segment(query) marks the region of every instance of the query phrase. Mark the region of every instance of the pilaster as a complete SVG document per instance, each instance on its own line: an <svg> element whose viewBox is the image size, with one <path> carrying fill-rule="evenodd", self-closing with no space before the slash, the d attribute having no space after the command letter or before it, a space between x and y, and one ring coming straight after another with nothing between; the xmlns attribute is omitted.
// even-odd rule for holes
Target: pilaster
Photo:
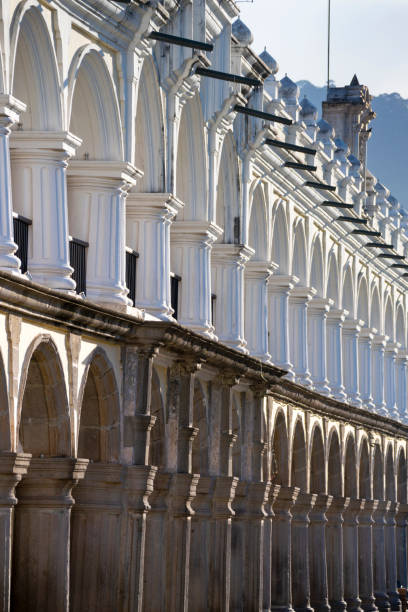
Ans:
<svg viewBox="0 0 408 612"><path fill-rule="evenodd" d="M271 357L269 353L268 340L268 282L273 271L271 265L266 262L254 261L250 261L246 264L245 273L245 338L247 342L247 348L251 356L258 358L263 361L268 362Z"/></svg>
<svg viewBox="0 0 408 612"><path fill-rule="evenodd" d="M289 323L289 297L291 291L298 281L298 277L276 275L269 280L268 287L269 308L268 310L269 350L272 361L275 365L288 371L288 378L293 380L294 376L293 365L290 352Z"/></svg>
<svg viewBox="0 0 408 612"><path fill-rule="evenodd" d="M359 513L364 509L365 500L355 499L351 499L349 504L343 515L344 520L343 527L343 540L344 560L343 564L344 590L345 600L347 604L347 610L351 612L361 612L361 600L359 597L359 566L358 557L359 553L358 548L358 519Z"/></svg>
<svg viewBox="0 0 408 612"><path fill-rule="evenodd" d="M296 612L312 612L310 601L310 584L309 561L309 513L313 507L317 496L313 494L300 492L292 509L291 537L292 545L291 570L292 574L292 594L293 606Z"/></svg>
<svg viewBox="0 0 408 612"><path fill-rule="evenodd" d="M349 402L354 405L360 407L362 403L359 390L359 371L358 348L358 340L363 322L352 319L347 319L343 324L343 351L344 373L345 389Z"/></svg>
<svg viewBox="0 0 408 612"><path fill-rule="evenodd" d="M399 502L391 501L385 516L385 542L386 586L392 612L400 612L401 608L401 603L397 588L397 563L396 540L396 514L398 510Z"/></svg>
<svg viewBox="0 0 408 612"><path fill-rule="evenodd" d="M375 604L373 566L373 524L374 526L373 514L376 510L378 505L378 500L366 500L364 507L360 512L358 520L358 539L359 561L359 595L361 599L361 608L366 612L377 612L377 608Z"/></svg>
<svg viewBox="0 0 408 612"><path fill-rule="evenodd" d="M331 309L327 314L326 328L327 330L327 372L331 393L335 399L344 402L347 398L344 388L343 365L343 358L342 335L343 324L348 311L337 309Z"/></svg>
<svg viewBox="0 0 408 612"><path fill-rule="evenodd" d="M344 612L347 606L344 595L343 561L344 557L343 538L343 514L346 510L350 502L350 498L346 497L333 497L332 502L326 513L327 520L326 531L327 565L328 593L330 606L333 612Z"/></svg>
<svg viewBox="0 0 408 612"><path fill-rule="evenodd" d="M309 514L310 524L309 528L310 540L309 558L310 566L310 579L311 605L315 612L330 612L330 607L328 601L327 574L327 561L326 550L325 529L327 521L326 513L332 502L332 496L321 493L318 493L314 506Z"/></svg>
<svg viewBox="0 0 408 612"><path fill-rule="evenodd" d="M384 360L386 337L381 335L375 335L372 342L372 369L373 391L373 398L376 410L380 415L387 416L387 412L385 399L384 376L385 378Z"/></svg>
<svg viewBox="0 0 408 612"><path fill-rule="evenodd" d="M314 288L296 287L290 291L289 304L289 325L290 351L296 382L308 387L312 386L312 382L310 374L308 348L308 319L307 314L309 302L316 293Z"/></svg>
<svg viewBox="0 0 408 612"><path fill-rule="evenodd" d="M372 341L374 337L373 331L367 328L363 328L360 333L358 342L359 346L359 387L362 403L365 408L371 411L375 411L375 406L372 394L372 370L371 366L372 354Z"/></svg>
<svg viewBox="0 0 408 612"><path fill-rule="evenodd" d="M308 309L308 347L309 363L314 389L319 393L325 395L330 395L330 389L327 376L327 358L326 347L327 343L326 332L326 327L327 315L330 309L333 304L333 300L316 297L309 302Z"/></svg>
<svg viewBox="0 0 408 612"><path fill-rule="evenodd" d="M385 516L390 506L390 501L379 501L376 509L373 514L374 523L373 528L373 554L373 573L375 602L377 607L380 612L388 612L390 609L390 601L387 592L385 553Z"/></svg>

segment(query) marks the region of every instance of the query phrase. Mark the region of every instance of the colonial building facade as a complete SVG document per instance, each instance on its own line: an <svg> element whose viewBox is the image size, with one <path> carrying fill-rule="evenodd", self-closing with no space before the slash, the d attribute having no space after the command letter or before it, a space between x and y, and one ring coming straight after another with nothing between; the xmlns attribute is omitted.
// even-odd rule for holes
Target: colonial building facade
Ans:
<svg viewBox="0 0 408 612"><path fill-rule="evenodd" d="M354 78L348 87L330 89L320 122L317 111L287 76L277 81L278 65L267 51L257 55L234 0L3 0L0 4L0 570L1 609L8 611L195 612L205 611L350 612L400 611L397 583L407 585L407 291L408 215L369 171L367 149L372 113L368 90Z"/></svg>

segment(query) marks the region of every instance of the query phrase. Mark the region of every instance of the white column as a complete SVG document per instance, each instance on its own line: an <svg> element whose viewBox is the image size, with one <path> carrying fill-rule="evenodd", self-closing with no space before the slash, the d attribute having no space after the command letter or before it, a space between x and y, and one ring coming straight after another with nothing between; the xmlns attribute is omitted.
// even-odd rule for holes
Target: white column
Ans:
<svg viewBox="0 0 408 612"><path fill-rule="evenodd" d="M86 296L91 300L103 305L125 310L128 304L125 271L126 260L125 227L126 222L125 209L126 190L135 183L134 177L136 170L125 162L81 161L72 161L68 168L69 213L70 232L72 236L88 242Z"/></svg>
<svg viewBox="0 0 408 612"><path fill-rule="evenodd" d="M326 330L327 336L327 373L332 396L340 401L345 401L347 396L344 389L343 378L343 361L342 334L343 324L348 311L336 309L331 309L327 315Z"/></svg>
<svg viewBox="0 0 408 612"><path fill-rule="evenodd" d="M379 335L375 335L372 342L372 369L373 391L373 398L376 410L378 412L382 415L387 416L388 414L386 408L384 382L384 356L386 339L385 336Z"/></svg>
<svg viewBox="0 0 408 612"><path fill-rule="evenodd" d="M136 303L138 307L161 319L172 320L170 280L170 226L175 216L183 206L182 202L170 194L162 193L139 193L130 191L127 196L126 203L126 230L127 246L135 249L139 254L137 265L136 286Z"/></svg>
<svg viewBox="0 0 408 612"><path fill-rule="evenodd" d="M396 359L396 370L397 392L397 404L399 419L405 423L408 423L407 404L407 391L408 359L408 354L401 352L399 352Z"/></svg>
<svg viewBox="0 0 408 612"><path fill-rule="evenodd" d="M13 236L12 205L11 174L9 144L10 127L19 120L19 113L25 111L25 105L11 96L2 94L0 97L0 270L8 272L18 273L19 267L19 260L14 254L17 248Z"/></svg>
<svg viewBox="0 0 408 612"><path fill-rule="evenodd" d="M293 367L289 350L289 298L290 292L298 281L298 277L276 275L269 280L268 287L268 301L269 305L268 312L269 350L272 361L276 366L283 368L289 372L288 378L294 379Z"/></svg>
<svg viewBox="0 0 408 612"><path fill-rule="evenodd" d="M245 275L245 338L247 342L247 349L251 355L265 361L269 361L271 357L268 350L268 298L267 291L268 281L272 273L271 265L266 262L254 261L250 261L246 264Z"/></svg>
<svg viewBox="0 0 408 612"><path fill-rule="evenodd" d="M385 347L384 360L384 365L385 375L384 379L385 385L385 400L388 412L391 417L397 419L399 418L398 408L396 402L396 359L398 351L398 344L388 342Z"/></svg>
<svg viewBox="0 0 408 612"><path fill-rule="evenodd" d="M312 385L310 374L308 358L308 320L307 313L308 305L315 293L314 288L296 287L290 292L289 303L289 332L290 352L296 381L303 385L308 387Z"/></svg>
<svg viewBox="0 0 408 612"><path fill-rule="evenodd" d="M363 328L360 333L358 342L359 360L359 389L362 402L365 408L371 411L374 411L375 407L372 394L372 376L371 367L372 341L374 336L373 331L367 328Z"/></svg>
<svg viewBox="0 0 408 612"><path fill-rule="evenodd" d="M180 324L188 326L195 331L211 338L215 337L211 319L211 251L213 243L219 236L221 231L216 225L207 222L193 221L176 221L171 228L171 253L172 271L177 272L181 277L179 296L179 309L178 320Z"/></svg>
<svg viewBox="0 0 408 612"><path fill-rule="evenodd" d="M216 334L220 341L238 350L247 353L245 334L244 315L244 271L247 263L255 251L243 245L217 244L213 246L212 257L213 288L215 289L216 299L215 324Z"/></svg>
<svg viewBox="0 0 408 612"><path fill-rule="evenodd" d="M361 406L361 400L359 391L358 348L358 339L361 328L361 321L350 319L343 322L343 364L345 388L348 400L352 404L356 406Z"/></svg>
<svg viewBox="0 0 408 612"><path fill-rule="evenodd" d="M67 162L81 142L78 138L67 132L49 132L15 131L10 138L13 199L13 210L32 220L28 254L28 268L33 280L53 289L71 292L75 289L75 283L71 277L72 269L69 263L68 221L67 202L66 175Z"/></svg>
<svg viewBox="0 0 408 612"><path fill-rule="evenodd" d="M319 393L326 395L330 394L330 388L328 384L327 373L326 350L327 337L326 336L326 326L327 314L332 304L333 306L333 300L314 297L310 302L308 306L308 351L309 365L314 388Z"/></svg>

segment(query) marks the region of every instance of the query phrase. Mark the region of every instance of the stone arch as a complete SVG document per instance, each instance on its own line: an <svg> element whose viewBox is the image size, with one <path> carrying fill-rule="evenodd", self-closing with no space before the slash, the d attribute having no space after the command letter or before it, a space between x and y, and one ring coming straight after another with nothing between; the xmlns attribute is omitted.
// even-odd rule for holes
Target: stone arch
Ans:
<svg viewBox="0 0 408 612"><path fill-rule="evenodd" d="M342 479L341 454L339 436L337 431L333 429L329 438L328 445L329 445L328 460L328 494L340 497L342 494Z"/></svg>
<svg viewBox="0 0 408 612"><path fill-rule="evenodd" d="M302 422L299 418L295 426L292 447L291 474L291 486L295 486L305 491L307 487L307 468L306 443L304 429Z"/></svg>
<svg viewBox="0 0 408 612"><path fill-rule="evenodd" d="M327 288L327 297L333 299L335 305L339 305L339 280L337 259L336 254L332 251L329 257L328 273Z"/></svg>
<svg viewBox="0 0 408 612"><path fill-rule="evenodd" d="M349 311L348 317L353 319L354 315L354 302L355 304L354 295L354 288L352 272L350 264L348 265L344 271L343 280L342 306L342 307Z"/></svg>
<svg viewBox="0 0 408 612"><path fill-rule="evenodd" d="M374 284L371 295L371 305L370 322L370 326L375 329L380 333L382 328L381 323L381 305L379 292L378 287Z"/></svg>
<svg viewBox="0 0 408 612"><path fill-rule="evenodd" d="M156 370L153 367L152 378L151 401L151 416L155 418L155 422L151 430L149 450L149 464L157 467L162 470L165 466L165 409L161 391L160 380Z"/></svg>
<svg viewBox="0 0 408 612"><path fill-rule="evenodd" d="M240 215L240 176L238 162L238 155L236 150L235 141L232 133L228 133L224 138L220 162L218 175L215 216L217 225L224 230L223 242L228 244L241 243L242 228L240 226L241 213Z"/></svg>
<svg viewBox="0 0 408 612"><path fill-rule="evenodd" d="M275 210L273 221L272 244L272 258L273 262L279 265L278 274L289 274L290 267L289 262L289 240L288 225L283 203L280 203Z"/></svg>
<svg viewBox="0 0 408 612"><path fill-rule="evenodd" d="M400 344L403 349L406 347L406 334L404 320L404 310L402 304L398 302L396 310L396 341Z"/></svg>
<svg viewBox="0 0 408 612"><path fill-rule="evenodd" d="M349 433L345 444L344 467L344 494L346 497L357 498L357 463L355 443L354 437Z"/></svg>
<svg viewBox="0 0 408 612"><path fill-rule="evenodd" d="M397 462L397 500L399 503L406 504L407 502L407 467L405 453L401 447L399 450Z"/></svg>
<svg viewBox="0 0 408 612"><path fill-rule="evenodd" d="M393 311L391 298L388 294L385 301L384 316L384 329L385 335L387 335L391 341L394 339Z"/></svg>
<svg viewBox="0 0 408 612"><path fill-rule="evenodd" d="M369 311L368 288L366 279L363 274L359 280L358 287L357 310L357 318L364 321L368 327L369 321Z"/></svg>
<svg viewBox="0 0 408 612"><path fill-rule="evenodd" d="M27 105L26 113L21 113L20 120L25 130L47 130L58 131L63 129L63 119L61 89L55 52L46 23L41 14L41 10L31 0L19 4L13 16L10 32L11 82L10 89L13 95Z"/></svg>
<svg viewBox="0 0 408 612"><path fill-rule="evenodd" d="M71 433L69 409L66 387L62 365L57 349L51 337L43 335L33 341L27 351L23 362L18 403L18 451L31 453L33 457L48 456L71 456Z"/></svg>
<svg viewBox="0 0 408 612"><path fill-rule="evenodd" d="M282 411L278 411L275 420L272 443L272 467L271 472L274 477L273 484L279 484L284 486L288 486L289 466L288 464L289 460L288 435L285 416Z"/></svg>
<svg viewBox="0 0 408 612"><path fill-rule="evenodd" d="M160 89L156 70L153 59L150 55L144 61L139 81L137 107L135 126L135 166L143 171L143 175L138 181L136 187L138 192L165 192L165 186L164 126Z"/></svg>
<svg viewBox="0 0 408 612"><path fill-rule="evenodd" d="M322 431L319 425L316 424L313 429L311 434L310 471L310 493L320 493L325 492L325 455L323 437Z"/></svg>
<svg viewBox="0 0 408 612"><path fill-rule="evenodd" d="M361 443L360 449L359 466L359 498L366 499L371 499L370 474L369 447L368 443L367 438L364 438Z"/></svg>
<svg viewBox="0 0 408 612"><path fill-rule="evenodd" d="M10 421L10 413L8 395L8 389L6 376L2 354L0 353L0 451L12 451L12 441Z"/></svg>
<svg viewBox="0 0 408 612"><path fill-rule="evenodd" d="M324 269L323 250L321 240L318 234L315 237L312 248L311 262L310 269L310 285L316 289L319 296L323 296L324 288Z"/></svg>
<svg viewBox="0 0 408 612"><path fill-rule="evenodd" d="M382 453L379 444L376 444L374 448L373 469L373 493L374 499L382 500L384 497L384 471Z"/></svg>
<svg viewBox="0 0 408 612"><path fill-rule="evenodd" d="M249 246L253 248L255 252L252 259L254 260L269 261L268 234L268 228L269 226L265 199L261 184L259 184L255 190L253 196L250 216L249 229Z"/></svg>
<svg viewBox="0 0 408 612"><path fill-rule="evenodd" d="M87 360L87 364L81 385L80 396L80 402L78 444L78 456L90 459L94 462L117 463L120 458L120 405L119 394L115 374L112 366L103 349L97 348L91 354Z"/></svg>
<svg viewBox="0 0 408 612"><path fill-rule="evenodd" d="M385 473L385 498L389 500L395 501L396 499L395 473L394 471L393 448L391 442L388 446L386 454Z"/></svg>
<svg viewBox="0 0 408 612"><path fill-rule="evenodd" d="M206 398L202 384L198 379L195 379L194 386L194 415L193 420L194 426L198 428L198 433L193 444L192 465L193 469L193 473L202 474L208 474L209 466L209 456L208 458L209 444L208 417L208 408Z"/></svg>
<svg viewBox="0 0 408 612"><path fill-rule="evenodd" d="M68 123L70 131L82 139L82 143L76 150L76 159L123 161L122 128L118 101L114 83L103 58L103 53L96 47L92 45L85 45L76 51L69 70L68 85Z"/></svg>
<svg viewBox="0 0 408 612"><path fill-rule="evenodd" d="M197 94L186 103L182 112L178 137L176 169L176 195L184 203L184 207L177 217L181 220L207 220L208 216L207 206L206 163L206 151L202 112L199 94Z"/></svg>
<svg viewBox="0 0 408 612"><path fill-rule="evenodd" d="M293 275L299 278L300 285L306 286L307 282L307 255L306 238L303 221L298 221L294 230L293 247L292 270Z"/></svg>

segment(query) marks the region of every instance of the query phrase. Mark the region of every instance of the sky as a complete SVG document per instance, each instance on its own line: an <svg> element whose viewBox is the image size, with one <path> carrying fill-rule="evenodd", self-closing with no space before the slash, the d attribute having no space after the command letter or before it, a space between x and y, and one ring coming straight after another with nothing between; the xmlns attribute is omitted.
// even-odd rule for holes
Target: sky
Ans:
<svg viewBox="0 0 408 612"><path fill-rule="evenodd" d="M338 87L348 84L355 72L361 83L367 85L373 95L396 92L408 99L408 0L331 0L331 78ZM241 18L251 30L254 36L253 49L260 54L266 45L268 52L278 61L280 68L277 78L281 78L286 74L295 81L306 79L319 86L325 84L327 79L327 14L328 0L254 0L250 2L236 0L241 12Z"/></svg>

